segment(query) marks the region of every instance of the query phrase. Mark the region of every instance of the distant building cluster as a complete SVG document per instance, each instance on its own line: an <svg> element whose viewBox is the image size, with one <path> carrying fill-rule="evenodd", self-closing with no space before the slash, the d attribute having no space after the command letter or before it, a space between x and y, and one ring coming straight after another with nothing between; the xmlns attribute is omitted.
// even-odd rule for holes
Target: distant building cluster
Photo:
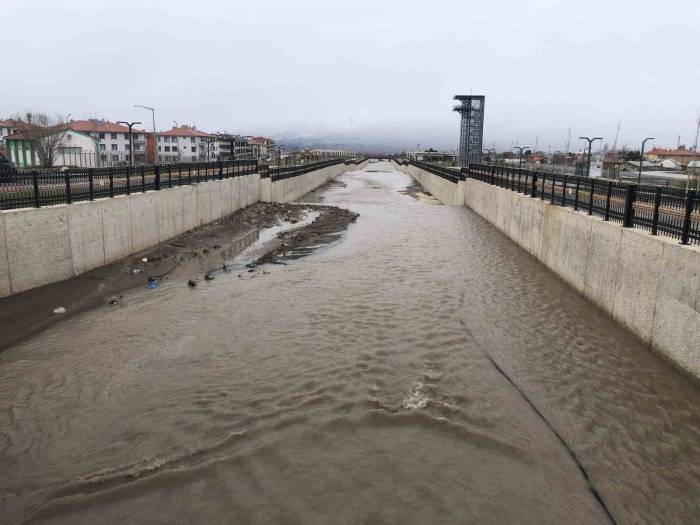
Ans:
<svg viewBox="0 0 700 525"><path fill-rule="evenodd" d="M20 120L0 120L0 154L4 155L18 167L47 166L45 142L53 141L50 164L54 166L89 167L113 166L125 164L197 162L225 160L257 160L278 163L283 155L281 148L271 138L222 133L211 133L186 125L177 126L165 131L153 132L134 128L130 131L126 125L102 119L72 120L46 127ZM338 152L329 150L327 156L335 156Z"/></svg>

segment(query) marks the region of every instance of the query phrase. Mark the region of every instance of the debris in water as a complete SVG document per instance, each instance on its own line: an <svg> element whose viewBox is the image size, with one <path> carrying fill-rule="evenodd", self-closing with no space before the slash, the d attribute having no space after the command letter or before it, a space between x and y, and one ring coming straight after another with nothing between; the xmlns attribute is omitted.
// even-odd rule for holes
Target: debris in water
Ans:
<svg viewBox="0 0 700 525"><path fill-rule="evenodd" d="M213 280L214 280L214 276L210 273L206 273L208 274L205 274L204 279L208 281Z"/></svg>
<svg viewBox="0 0 700 525"><path fill-rule="evenodd" d="M251 268L251 269L256 267L256 264L254 263L249 263L245 265L247 268Z"/></svg>
<svg viewBox="0 0 700 525"><path fill-rule="evenodd" d="M63 307L58 307L54 309L53 308L53 313L56 314L62 314L66 313L66 309Z"/></svg>
<svg viewBox="0 0 700 525"><path fill-rule="evenodd" d="M148 289L155 289L159 287L159 283L157 279L157 278L152 277L148 277L148 281L147 286Z"/></svg>
<svg viewBox="0 0 700 525"><path fill-rule="evenodd" d="M141 273L142 270L137 268L133 269L132 270L132 274L137 275L135 274Z"/></svg>
<svg viewBox="0 0 700 525"><path fill-rule="evenodd" d="M111 297L108 302L111 305L115 305L119 302L117 297Z"/></svg>
<svg viewBox="0 0 700 525"><path fill-rule="evenodd" d="M147 263L148 262L148 258L145 257L141 259L142 264L143 263Z"/></svg>
<svg viewBox="0 0 700 525"><path fill-rule="evenodd" d="M197 285L197 284L194 280L190 279L189 281L188 279L187 285L190 287L196 287Z"/></svg>

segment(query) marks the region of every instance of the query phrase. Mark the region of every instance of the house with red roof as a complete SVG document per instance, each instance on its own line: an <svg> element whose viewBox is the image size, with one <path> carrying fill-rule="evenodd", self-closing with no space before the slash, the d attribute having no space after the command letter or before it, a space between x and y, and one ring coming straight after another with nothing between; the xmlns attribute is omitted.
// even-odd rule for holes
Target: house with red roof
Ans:
<svg viewBox="0 0 700 525"><path fill-rule="evenodd" d="M133 145L134 164L146 162L146 132L141 129L132 128L132 134L130 138L128 126L101 119L89 119L87 120L73 120L68 123L69 129L90 135L97 140L99 165L109 165L129 162L130 146Z"/></svg>
<svg viewBox="0 0 700 525"><path fill-rule="evenodd" d="M198 130L195 126L182 125L173 128L167 131L159 133L158 140L158 156L160 162L189 162L216 161L219 157L219 144L215 135Z"/></svg>

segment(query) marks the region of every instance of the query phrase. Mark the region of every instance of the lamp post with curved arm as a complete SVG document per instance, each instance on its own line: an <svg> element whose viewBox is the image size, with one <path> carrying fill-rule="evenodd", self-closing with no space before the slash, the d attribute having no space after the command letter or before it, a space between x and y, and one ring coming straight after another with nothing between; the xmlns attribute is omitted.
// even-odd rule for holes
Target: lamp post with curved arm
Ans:
<svg viewBox="0 0 700 525"><path fill-rule="evenodd" d="M592 138L581 136L583 137L579 137L579 139L586 140L588 143L587 167L586 177L590 177L591 152L592 148L592 144L595 140L599 140L603 141L601 137L596 137Z"/></svg>
<svg viewBox="0 0 700 525"><path fill-rule="evenodd" d="M519 152L519 168L523 167L522 166L522 155L524 150L527 150L531 148L528 146L515 146L511 149L517 149Z"/></svg>
<svg viewBox="0 0 700 525"><path fill-rule="evenodd" d="M656 140L652 137L646 137L642 142L640 156L639 164L638 177L638 184L641 184L642 166L643 166L645 146L646 142L650 140Z"/></svg>
<svg viewBox="0 0 700 525"><path fill-rule="evenodd" d="M156 126L155 119L155 108L142 105L134 105L135 108L140 108L148 110L152 112L152 117L153 133L152 131L154 146L154 164L158 164L158 159L157 148L158 148L157 141L158 143L157 136Z"/></svg>

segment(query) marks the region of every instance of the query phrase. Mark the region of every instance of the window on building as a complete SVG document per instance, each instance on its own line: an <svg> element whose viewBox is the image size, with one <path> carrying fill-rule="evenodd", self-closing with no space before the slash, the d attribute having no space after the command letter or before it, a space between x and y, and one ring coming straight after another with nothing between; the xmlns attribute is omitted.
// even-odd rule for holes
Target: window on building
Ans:
<svg viewBox="0 0 700 525"><path fill-rule="evenodd" d="M195 153L196 151L196 147L192 146L191 148L191 152Z"/></svg>
<svg viewBox="0 0 700 525"><path fill-rule="evenodd" d="M116 140L117 138L117 133L111 133L111 138L112 140Z"/></svg>
<svg viewBox="0 0 700 525"><path fill-rule="evenodd" d="M104 144L100 144L99 147L100 151L105 151L106 149L106 145Z"/></svg>
<svg viewBox="0 0 700 525"><path fill-rule="evenodd" d="M158 146L158 150L160 153L161 149L161 146Z"/></svg>
<svg viewBox="0 0 700 525"><path fill-rule="evenodd" d="M195 137L191 137L191 143L195 143Z"/></svg>
<svg viewBox="0 0 700 525"><path fill-rule="evenodd" d="M99 133L99 139L103 139L101 140L105 139L105 133Z"/></svg>
<svg viewBox="0 0 700 525"><path fill-rule="evenodd" d="M170 152L170 146L165 146L164 149L165 152Z"/></svg>
<svg viewBox="0 0 700 525"><path fill-rule="evenodd" d="M117 144L112 144L111 146L111 150L114 151L116 151L118 148Z"/></svg>
<svg viewBox="0 0 700 525"><path fill-rule="evenodd" d="M129 140L129 134L127 133L123 133L123 136L125 140Z"/></svg>
<svg viewBox="0 0 700 525"><path fill-rule="evenodd" d="M119 159L119 155L112 155L112 160L113 162L117 162L121 159Z"/></svg>

